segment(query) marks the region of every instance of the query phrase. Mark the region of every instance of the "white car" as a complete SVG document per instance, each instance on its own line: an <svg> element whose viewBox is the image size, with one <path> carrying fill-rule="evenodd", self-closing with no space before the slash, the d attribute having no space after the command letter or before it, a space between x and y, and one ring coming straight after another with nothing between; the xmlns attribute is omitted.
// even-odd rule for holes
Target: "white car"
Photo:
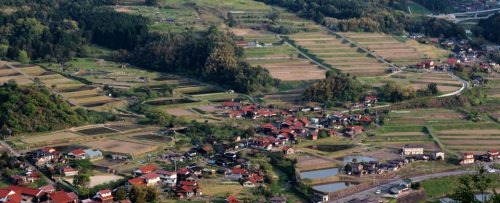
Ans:
<svg viewBox="0 0 500 203"><path fill-rule="evenodd" d="M381 194L381 190L377 190L373 193L377 194Z"/></svg>
<svg viewBox="0 0 500 203"><path fill-rule="evenodd" d="M492 168L488 169L488 172L491 173L496 173L496 170L494 169L490 169Z"/></svg>

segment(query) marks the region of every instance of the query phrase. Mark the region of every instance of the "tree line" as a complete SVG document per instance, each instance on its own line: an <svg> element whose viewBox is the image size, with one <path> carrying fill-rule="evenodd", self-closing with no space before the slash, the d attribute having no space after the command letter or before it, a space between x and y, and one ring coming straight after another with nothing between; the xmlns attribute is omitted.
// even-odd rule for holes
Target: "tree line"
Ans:
<svg viewBox="0 0 500 203"><path fill-rule="evenodd" d="M100 113L80 108L74 109L64 100L59 96L52 94L47 88L38 85L26 86L19 86L14 83L10 82L0 86L0 132L1 138L25 132L36 132L57 130L88 123L101 123L106 121L115 119L112 115L108 115L104 113Z"/></svg>
<svg viewBox="0 0 500 203"><path fill-rule="evenodd" d="M446 37L453 36L465 37L465 31L456 25L441 19L435 19L427 17L414 17L402 11L407 11L408 1L384 0L353 0L349 1L341 0L313 0L309 1L299 0L257 0L266 3L283 7L301 16L315 21L326 26L335 31L379 32L392 33L400 34L404 32L418 32L425 33L436 38L442 35Z"/></svg>

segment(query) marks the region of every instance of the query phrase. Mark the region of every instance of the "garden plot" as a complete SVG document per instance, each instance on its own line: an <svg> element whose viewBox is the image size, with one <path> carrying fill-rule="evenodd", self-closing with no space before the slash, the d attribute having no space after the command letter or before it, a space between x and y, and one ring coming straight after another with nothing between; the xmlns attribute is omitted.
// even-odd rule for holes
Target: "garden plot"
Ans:
<svg viewBox="0 0 500 203"><path fill-rule="evenodd" d="M153 151L157 149L157 147L152 145L148 145L131 142L109 139L111 140L103 140L91 142L84 143L86 146L104 151L115 153L124 154L129 154L132 156L139 156L146 153Z"/></svg>
<svg viewBox="0 0 500 203"><path fill-rule="evenodd" d="M439 91L443 94L449 93L458 90L462 87L462 83L458 80L454 79L446 73L432 72L400 72L400 73L393 75L390 77L364 78L358 78L363 82L368 84L374 87L380 87L386 84L387 82L392 81L399 83L413 86L417 90L422 89L426 89L430 83L436 83Z"/></svg>
<svg viewBox="0 0 500 203"><path fill-rule="evenodd" d="M24 75L18 72L17 70L9 68L6 64L8 63L1 61L0 62L0 85L6 83L10 81L14 81L18 84L27 84L32 83L32 80Z"/></svg>
<svg viewBox="0 0 500 203"><path fill-rule="evenodd" d="M477 129L465 128L460 129L462 126L456 126L455 125L456 129L444 130L438 131L437 133L442 143L446 145L449 149L461 152L471 152L479 154L483 154L488 150L495 149L499 149L500 145L500 126L485 126L484 129L480 123L477 127Z"/></svg>
<svg viewBox="0 0 500 203"><path fill-rule="evenodd" d="M411 65L420 62L423 55L414 48L406 45L390 36L384 34L374 33L357 33L347 32L341 34L352 40L360 46L372 51L376 54L380 56L397 64L406 65Z"/></svg>
<svg viewBox="0 0 500 203"><path fill-rule="evenodd" d="M311 33L305 33L295 34L290 36L291 40L297 45L309 51L310 54L321 60L325 63L332 65L335 68L347 73L353 74L357 76L372 76L383 75L387 67L384 63L380 62L375 58L368 56L368 54L362 52L350 44L339 39L332 35L330 35L325 32L313 32Z"/></svg>
<svg viewBox="0 0 500 203"><path fill-rule="evenodd" d="M72 132L64 131L58 131L60 132L55 132L43 134L41 135L29 136L25 138L22 139L23 142L28 144L49 143L53 143L57 142L66 141L73 139L82 138L82 136Z"/></svg>

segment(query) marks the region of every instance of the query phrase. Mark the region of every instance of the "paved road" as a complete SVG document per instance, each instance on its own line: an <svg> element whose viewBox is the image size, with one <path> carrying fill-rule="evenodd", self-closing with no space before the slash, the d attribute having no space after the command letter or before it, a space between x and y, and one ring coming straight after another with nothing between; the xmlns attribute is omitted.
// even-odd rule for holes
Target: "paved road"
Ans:
<svg viewBox="0 0 500 203"><path fill-rule="evenodd" d="M351 195L336 200L332 200L328 202L335 203L342 203L347 202L353 199L363 199L375 194L374 193L375 191L380 189L389 187L393 185L401 183L402 179L403 178L400 178L392 180L388 183L376 186L371 188ZM460 175L473 174L477 172L475 171L450 171L452 172L447 172L432 174L423 175L414 177L411 178L413 182L419 182L425 180L449 176L455 176ZM484 164L485 168L489 168L490 163L486 164ZM496 173L500 173L497 169Z"/></svg>
<svg viewBox="0 0 500 203"><path fill-rule="evenodd" d="M449 71L449 75L453 78L456 79L462 83L462 87L458 90L454 92L438 96L439 97L446 97L458 95L462 94L465 90L469 88L469 82L455 75L454 73L450 72Z"/></svg>

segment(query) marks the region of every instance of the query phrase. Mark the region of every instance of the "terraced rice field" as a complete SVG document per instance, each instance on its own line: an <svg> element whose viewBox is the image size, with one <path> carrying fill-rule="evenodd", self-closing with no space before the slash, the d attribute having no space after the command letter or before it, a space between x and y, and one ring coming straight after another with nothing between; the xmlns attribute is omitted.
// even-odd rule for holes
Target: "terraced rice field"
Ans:
<svg viewBox="0 0 500 203"><path fill-rule="evenodd" d="M18 70L27 75L31 78L38 78L42 84L46 86L55 90L72 104L74 105L78 105L95 109L98 109L103 106L116 101L114 98L109 97L102 94L102 90L96 87L88 86L78 81L73 80L65 77L61 75L48 71L40 67L36 66L19 66Z"/></svg>
<svg viewBox="0 0 500 203"><path fill-rule="evenodd" d="M436 83L438 86L438 90L443 94L453 92L460 89L462 87L462 83L452 78L447 73L429 72L408 72L404 71L406 72L401 72L390 77L363 78L358 78L363 82L369 84L374 87L380 87L386 84L387 82L392 81L413 86L416 90L421 89L426 89L429 83Z"/></svg>
<svg viewBox="0 0 500 203"><path fill-rule="evenodd" d="M485 123L472 126L468 126L468 128L463 128L465 127L459 125L442 127L441 130L436 132L436 133L443 144L445 144L449 149L460 152L472 152L476 154L484 154L488 150L495 149L500 150L500 126L489 123Z"/></svg>
<svg viewBox="0 0 500 203"><path fill-rule="evenodd" d="M397 111L393 111L386 117L384 127L376 129L376 136L369 139L369 141L378 144L391 147L407 144L424 144L430 147L435 146L440 142L446 150L458 153L466 152L483 153L490 149L500 148L500 125L488 120L478 122L474 122L466 120L464 115L452 110L437 108L429 108L427 109L417 109Z"/></svg>
<svg viewBox="0 0 500 203"><path fill-rule="evenodd" d="M131 142L118 140L113 140L109 139L111 140L103 140L92 142L83 143L85 144L83 145L90 147L105 151L124 154L129 154L133 156L138 156L155 150L158 148L155 146L149 145Z"/></svg>
<svg viewBox="0 0 500 203"><path fill-rule="evenodd" d="M22 84L21 85L25 84L29 84L33 82L29 77L27 77L21 73L20 74L17 70L9 68L7 65L9 63L2 61L0 61L0 85L1 85L10 81L14 81L18 84Z"/></svg>
<svg viewBox="0 0 500 203"><path fill-rule="evenodd" d="M333 67L342 71L348 73L358 76L374 76L383 75L387 67L384 63L380 62L375 58L371 57L366 53L362 52L356 48L336 37L325 32L312 32L308 33L302 33L291 35L290 38L297 45L308 50L310 54L314 55L325 63L332 65Z"/></svg>
<svg viewBox="0 0 500 203"><path fill-rule="evenodd" d="M391 36L379 33L368 33L347 32L345 33L340 33L352 40L360 46L365 48L386 59L396 64L405 65L411 65L420 62L423 55L415 48L408 46L404 43L397 40Z"/></svg>
<svg viewBox="0 0 500 203"><path fill-rule="evenodd" d="M239 34L246 41L257 41L263 43L273 43L273 46L267 47L249 48L245 49L246 60L254 66L260 66L267 69L270 73L272 77L285 81L317 80L326 78L325 77L326 70L320 68L315 64L305 59L300 57L298 52L290 46L281 43L278 38L276 38L274 34L265 32L259 32L248 29L233 29L234 33Z"/></svg>

